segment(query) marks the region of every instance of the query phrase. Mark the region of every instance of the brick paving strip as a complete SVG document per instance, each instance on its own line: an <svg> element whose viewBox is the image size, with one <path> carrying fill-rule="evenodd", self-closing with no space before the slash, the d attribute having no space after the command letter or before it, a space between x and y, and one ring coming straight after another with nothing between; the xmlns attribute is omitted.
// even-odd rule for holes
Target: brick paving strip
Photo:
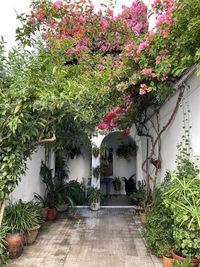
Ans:
<svg viewBox="0 0 200 267"><path fill-rule="evenodd" d="M33 245L25 247L22 256L15 260L9 261L9 267L162 267L161 261L156 258L148 254L139 230L141 226L136 218L134 221L132 213L129 209L102 209L97 212L93 212L87 209L79 209L74 212L73 216L67 216L63 213L58 220L52 223L45 223L36 241Z"/></svg>

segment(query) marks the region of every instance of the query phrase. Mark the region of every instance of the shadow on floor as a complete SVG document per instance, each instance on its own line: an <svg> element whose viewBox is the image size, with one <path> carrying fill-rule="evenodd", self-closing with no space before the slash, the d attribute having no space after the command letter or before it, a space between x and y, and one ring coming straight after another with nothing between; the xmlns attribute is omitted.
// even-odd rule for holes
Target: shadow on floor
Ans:
<svg viewBox="0 0 200 267"><path fill-rule="evenodd" d="M105 196L102 201L102 206L131 206L133 205L130 198L128 197L130 196L124 195L108 195L110 196Z"/></svg>

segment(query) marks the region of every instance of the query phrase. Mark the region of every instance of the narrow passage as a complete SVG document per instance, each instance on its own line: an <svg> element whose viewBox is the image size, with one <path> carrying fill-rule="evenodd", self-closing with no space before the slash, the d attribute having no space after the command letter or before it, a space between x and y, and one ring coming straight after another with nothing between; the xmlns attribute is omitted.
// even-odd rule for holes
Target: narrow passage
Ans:
<svg viewBox="0 0 200 267"><path fill-rule="evenodd" d="M52 223L47 222L43 227L36 241L33 245L25 247L24 252L20 258L9 262L9 267L161 267L162 265L158 259L147 254L145 246L140 234L138 221L133 219L132 212L128 209L102 209L97 212L92 212L86 209L80 209L75 211L73 215L69 216L62 214L58 220Z"/></svg>

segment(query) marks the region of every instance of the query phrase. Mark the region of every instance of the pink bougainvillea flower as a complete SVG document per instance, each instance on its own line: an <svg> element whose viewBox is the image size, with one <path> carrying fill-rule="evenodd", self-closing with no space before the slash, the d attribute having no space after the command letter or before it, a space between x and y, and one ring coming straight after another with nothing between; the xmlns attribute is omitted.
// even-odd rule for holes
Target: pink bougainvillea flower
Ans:
<svg viewBox="0 0 200 267"><path fill-rule="evenodd" d="M127 128L123 130L122 135L129 135L130 134L130 130L131 129Z"/></svg>
<svg viewBox="0 0 200 267"><path fill-rule="evenodd" d="M109 25L107 20L104 18L102 16L100 20L102 21L100 21L101 27L104 31L108 26Z"/></svg>
<svg viewBox="0 0 200 267"><path fill-rule="evenodd" d="M150 91L153 89L145 84L141 84L140 86L139 93L141 95L143 95L150 92Z"/></svg>
<svg viewBox="0 0 200 267"><path fill-rule="evenodd" d="M152 68L144 68L142 71L143 76L144 75L147 75L152 74Z"/></svg>
<svg viewBox="0 0 200 267"><path fill-rule="evenodd" d="M98 129L101 130L106 130L108 127L108 125L104 123L102 123L98 125Z"/></svg>

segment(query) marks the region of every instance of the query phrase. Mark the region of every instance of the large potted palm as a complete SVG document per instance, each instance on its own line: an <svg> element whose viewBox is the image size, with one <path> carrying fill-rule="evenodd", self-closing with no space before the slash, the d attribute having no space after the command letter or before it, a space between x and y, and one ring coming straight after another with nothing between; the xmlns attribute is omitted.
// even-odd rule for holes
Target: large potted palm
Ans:
<svg viewBox="0 0 200 267"><path fill-rule="evenodd" d="M45 194L44 194L46 201L46 205L48 206L47 219L51 221L55 220L56 219L58 214L58 210L57 207L59 207L64 204L68 205L73 206L73 201L68 194L68 184L65 180L64 174L60 172L56 172L55 176L52 175L52 170L50 169L42 162L40 172L42 180L45 184L46 186Z"/></svg>

